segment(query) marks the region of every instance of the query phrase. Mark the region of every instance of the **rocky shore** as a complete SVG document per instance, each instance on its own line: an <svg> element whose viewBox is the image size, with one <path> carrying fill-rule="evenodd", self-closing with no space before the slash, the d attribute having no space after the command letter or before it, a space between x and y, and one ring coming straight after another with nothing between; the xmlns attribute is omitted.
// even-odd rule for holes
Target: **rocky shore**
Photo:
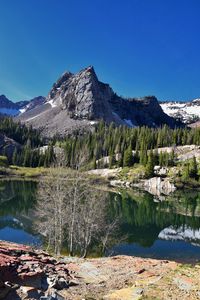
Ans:
<svg viewBox="0 0 200 300"><path fill-rule="evenodd" d="M39 250L34 250L30 247L7 242L0 241L0 299L11 300L19 299L64 300L62 299L73 300L89 299L120 300L149 299L200 299L200 265L193 266L183 265L170 261L124 256L90 259L86 259L67 257L60 257L56 259L43 251Z"/></svg>

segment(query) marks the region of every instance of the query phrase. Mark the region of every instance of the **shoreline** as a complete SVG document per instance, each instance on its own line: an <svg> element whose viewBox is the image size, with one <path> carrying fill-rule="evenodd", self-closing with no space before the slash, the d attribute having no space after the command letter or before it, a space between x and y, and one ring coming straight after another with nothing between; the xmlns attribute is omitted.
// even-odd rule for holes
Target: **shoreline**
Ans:
<svg viewBox="0 0 200 300"><path fill-rule="evenodd" d="M170 177L155 176L147 179L142 178L135 181L131 182L128 178L124 179L119 178L119 169L94 169L87 171L80 171L87 175L92 181L96 181L100 180L100 182L94 185L98 186L103 185L105 189L113 189L117 188L132 189L138 189L142 191L146 191L155 196L168 196L169 194L173 194L176 190L181 191L192 191L190 190L200 191L200 183L196 182L197 183L177 181ZM20 167L13 167L11 168L7 168L7 174L0 174L0 180L17 180L34 181L45 180L50 175L48 175L50 168L42 168ZM72 169L63 168L64 171L63 176L63 181L65 178L65 171L67 175L67 172Z"/></svg>

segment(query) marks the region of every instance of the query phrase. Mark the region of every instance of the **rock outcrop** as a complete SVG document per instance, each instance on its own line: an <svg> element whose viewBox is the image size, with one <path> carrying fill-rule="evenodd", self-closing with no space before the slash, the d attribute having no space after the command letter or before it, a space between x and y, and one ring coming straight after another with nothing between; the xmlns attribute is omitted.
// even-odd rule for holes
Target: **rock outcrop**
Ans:
<svg viewBox="0 0 200 300"><path fill-rule="evenodd" d="M144 125L154 127L160 126L166 124L172 127L179 125L175 120L164 113L155 96L151 96L142 98L133 98L127 99L117 96L109 85L99 81L93 67L89 67L76 74L68 72L64 73L53 86L46 99L46 102L29 111L22 114L18 117L21 121L32 125L36 128L42 128L43 133L52 135L56 133L63 134L77 129L89 127L95 123L102 119L108 123L113 122L118 125L125 125L131 127Z"/></svg>
<svg viewBox="0 0 200 300"><path fill-rule="evenodd" d="M69 282L74 278L70 275L66 264L57 261L45 252L37 250L33 251L30 247L1 241L0 244L0 299L7 299L6 296L10 299L27 299L39 299L43 295L56 295L57 291L67 288L73 283Z"/></svg>
<svg viewBox="0 0 200 300"><path fill-rule="evenodd" d="M199 299L200 274L200 269L198 264L191 267L187 265L181 265L175 262L127 256L119 256L90 259L84 259L73 257L61 257L57 260L43 251L34 250L27 246L0 241L0 299L5 300L31 300L35 299L46 300L65 300L101 299L108 300L161 299L165 300L172 299L191 299L195 300Z"/></svg>
<svg viewBox="0 0 200 300"><path fill-rule="evenodd" d="M6 155L10 161L12 158L12 156L15 149L19 151L22 147L21 145L14 140L10 138L9 138L3 134L0 133L0 155Z"/></svg>
<svg viewBox="0 0 200 300"><path fill-rule="evenodd" d="M142 188L151 194L156 196L162 200L162 195L168 195L176 190L176 188L174 184L170 182L169 178L155 177L152 178L144 180L141 180L137 185L137 186Z"/></svg>

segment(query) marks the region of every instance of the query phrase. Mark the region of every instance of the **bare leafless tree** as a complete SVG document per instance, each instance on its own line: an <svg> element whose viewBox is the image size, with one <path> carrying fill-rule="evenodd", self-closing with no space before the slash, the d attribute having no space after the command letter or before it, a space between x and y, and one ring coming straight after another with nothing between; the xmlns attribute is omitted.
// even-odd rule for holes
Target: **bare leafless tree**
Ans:
<svg viewBox="0 0 200 300"><path fill-rule="evenodd" d="M38 231L47 237L47 250L51 246L56 254L60 254L61 247L63 242L64 232L64 227L66 224L66 214L65 216L66 208L66 188L63 184L62 175L62 170L57 168L56 173L53 169L50 170L48 179L41 182L39 186L38 193L38 203L36 212L38 219L37 217L38 222L36 224Z"/></svg>
<svg viewBox="0 0 200 300"><path fill-rule="evenodd" d="M79 171L70 171L66 172L66 169L61 168L57 168L51 170L47 179L39 185L37 211L36 221L37 231L41 232L46 238L47 242L47 249L51 248L58 256L65 240L68 246L69 254L72 255L79 253L84 257L87 255L89 248L93 242L101 244L103 251L106 249L106 245L112 232L116 227L116 222L109 222L106 216L107 206L106 193L92 187L90 181L86 178L84 174Z"/></svg>

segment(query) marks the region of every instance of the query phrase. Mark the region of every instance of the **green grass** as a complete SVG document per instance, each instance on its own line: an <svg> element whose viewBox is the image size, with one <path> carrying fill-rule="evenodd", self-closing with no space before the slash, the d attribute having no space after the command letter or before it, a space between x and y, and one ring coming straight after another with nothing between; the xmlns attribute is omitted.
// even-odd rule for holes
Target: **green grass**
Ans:
<svg viewBox="0 0 200 300"><path fill-rule="evenodd" d="M9 176L13 176L26 177L31 178L40 177L38 176L42 175L46 174L47 171L48 170L42 167L38 168L23 167L19 166L9 166L8 168L4 169L0 168L0 171L3 171L2 175Z"/></svg>
<svg viewBox="0 0 200 300"><path fill-rule="evenodd" d="M139 164L135 164L134 166L130 168L131 167L124 167L121 171L119 175L119 179L124 180L126 180L132 182L137 182L139 179L144 177L145 169L145 167Z"/></svg>

